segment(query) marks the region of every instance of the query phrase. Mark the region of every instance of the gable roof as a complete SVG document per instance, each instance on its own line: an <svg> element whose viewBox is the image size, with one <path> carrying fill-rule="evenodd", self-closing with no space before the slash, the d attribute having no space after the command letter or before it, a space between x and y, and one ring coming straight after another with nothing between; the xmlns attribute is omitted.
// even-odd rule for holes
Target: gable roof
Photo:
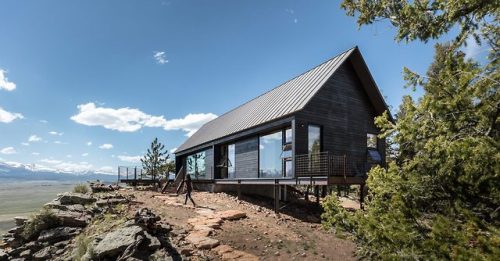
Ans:
<svg viewBox="0 0 500 261"><path fill-rule="evenodd" d="M203 125L199 130L190 137L176 150L176 155L186 150L235 133L287 116L301 110L344 62L354 53L360 55L358 48L354 47L336 56L300 75L257 97ZM378 95L382 102L386 109L387 108L375 84L374 86ZM361 70L367 69L366 64Z"/></svg>

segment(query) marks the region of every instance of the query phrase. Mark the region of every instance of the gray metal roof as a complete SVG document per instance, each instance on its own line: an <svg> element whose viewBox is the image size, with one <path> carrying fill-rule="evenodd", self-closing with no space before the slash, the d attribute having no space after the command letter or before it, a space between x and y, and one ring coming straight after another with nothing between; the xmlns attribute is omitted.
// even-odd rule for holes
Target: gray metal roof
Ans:
<svg viewBox="0 0 500 261"><path fill-rule="evenodd" d="M259 125L278 119L296 112L302 109L337 69L350 55L357 48L354 47L338 55L306 72L257 97L238 107L205 124L195 133L190 137L177 149L176 154L191 148Z"/></svg>

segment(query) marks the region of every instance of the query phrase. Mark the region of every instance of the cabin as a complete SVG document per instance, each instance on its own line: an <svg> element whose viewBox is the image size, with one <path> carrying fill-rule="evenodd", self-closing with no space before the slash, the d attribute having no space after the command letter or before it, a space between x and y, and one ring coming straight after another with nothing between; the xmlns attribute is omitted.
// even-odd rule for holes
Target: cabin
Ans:
<svg viewBox="0 0 500 261"><path fill-rule="evenodd" d="M190 175L196 187L213 191L233 190L250 192L271 191L275 199L286 197L283 192L288 186L307 185L317 187L338 184L355 184L364 185L369 169L374 165L385 165L385 141L376 137L380 130L374 125L374 118L389 110L358 48L354 47L334 57L205 124L179 147L175 153L177 174Z"/></svg>

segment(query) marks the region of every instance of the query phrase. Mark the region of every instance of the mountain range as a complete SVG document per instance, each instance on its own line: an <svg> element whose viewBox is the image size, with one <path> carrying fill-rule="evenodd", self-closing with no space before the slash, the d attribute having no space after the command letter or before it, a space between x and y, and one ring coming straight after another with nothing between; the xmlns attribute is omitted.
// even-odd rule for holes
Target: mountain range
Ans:
<svg viewBox="0 0 500 261"><path fill-rule="evenodd" d="M117 176L112 174L108 174L91 171L81 172L77 173L73 172L67 172L55 170L43 169L38 169L35 165L15 164L11 164L0 162L0 180L19 181L47 180L56 181L80 181L84 182L87 181L98 180L106 182L117 182Z"/></svg>

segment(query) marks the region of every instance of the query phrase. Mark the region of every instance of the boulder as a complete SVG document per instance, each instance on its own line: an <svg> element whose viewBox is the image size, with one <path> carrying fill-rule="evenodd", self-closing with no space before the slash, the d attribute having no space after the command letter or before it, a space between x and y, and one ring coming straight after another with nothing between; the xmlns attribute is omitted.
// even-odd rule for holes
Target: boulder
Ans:
<svg viewBox="0 0 500 261"><path fill-rule="evenodd" d="M91 216L85 213L71 211L57 210L53 210L53 213L61 220L62 226L75 227L85 227L90 220Z"/></svg>
<svg viewBox="0 0 500 261"><path fill-rule="evenodd" d="M18 217L14 217L14 220L16 224L16 226L20 226L24 225L24 224L28 219L27 217L23 217L17 216Z"/></svg>
<svg viewBox="0 0 500 261"><path fill-rule="evenodd" d="M40 250L33 255L33 258L36 260L49 260L51 258L52 254L51 255L52 249L53 248L51 245Z"/></svg>
<svg viewBox="0 0 500 261"><path fill-rule="evenodd" d="M128 202L128 200L124 198L112 198L108 199L102 199L97 201L96 204L98 207L102 207L106 206L113 205L123 204Z"/></svg>
<svg viewBox="0 0 500 261"><path fill-rule="evenodd" d="M115 257L123 251L130 245L134 244L137 236L143 232L143 229L139 226L127 226L129 227L124 227L109 233L101 240L93 250L95 255L97 258L108 257Z"/></svg>
<svg viewBox="0 0 500 261"><path fill-rule="evenodd" d="M199 235L195 233L191 233L193 234L189 234L186 238L186 241L194 245L199 249L211 249L219 245L219 241L205 236Z"/></svg>
<svg viewBox="0 0 500 261"><path fill-rule="evenodd" d="M13 234L17 234L21 233L23 229L22 230L22 226L17 226L8 230L8 233Z"/></svg>
<svg viewBox="0 0 500 261"><path fill-rule="evenodd" d="M62 205L69 205L78 204L83 205L92 203L96 201L95 198L94 198L89 195L78 193L71 193L67 192L67 193L58 194L59 197L58 200Z"/></svg>
<svg viewBox="0 0 500 261"><path fill-rule="evenodd" d="M43 230L40 234L38 238L38 241L43 242L48 242L52 243L61 241L66 240L80 233L80 229L72 227L59 227L47 230Z"/></svg>
<svg viewBox="0 0 500 261"><path fill-rule="evenodd" d="M23 251L19 254L19 257L23 258L27 258L31 256L31 250L29 249L27 249Z"/></svg>
<svg viewBox="0 0 500 261"><path fill-rule="evenodd" d="M246 217L246 213L239 210L225 210L227 211L222 211L217 213L217 216L224 220L235 220L239 219L244 218Z"/></svg>
<svg viewBox="0 0 500 261"><path fill-rule="evenodd" d="M154 251L160 248L161 246L161 244L157 237L155 237L146 232L144 232L144 234L148 242L148 247L149 249Z"/></svg>
<svg viewBox="0 0 500 261"><path fill-rule="evenodd" d="M55 200L45 204L44 206L49 208L51 209L55 209L64 211L81 212L86 212L90 213L83 205L79 204L65 205L61 204L58 200Z"/></svg>
<svg viewBox="0 0 500 261"><path fill-rule="evenodd" d="M4 261L8 259L8 254L2 249L0 249L0 261Z"/></svg>

